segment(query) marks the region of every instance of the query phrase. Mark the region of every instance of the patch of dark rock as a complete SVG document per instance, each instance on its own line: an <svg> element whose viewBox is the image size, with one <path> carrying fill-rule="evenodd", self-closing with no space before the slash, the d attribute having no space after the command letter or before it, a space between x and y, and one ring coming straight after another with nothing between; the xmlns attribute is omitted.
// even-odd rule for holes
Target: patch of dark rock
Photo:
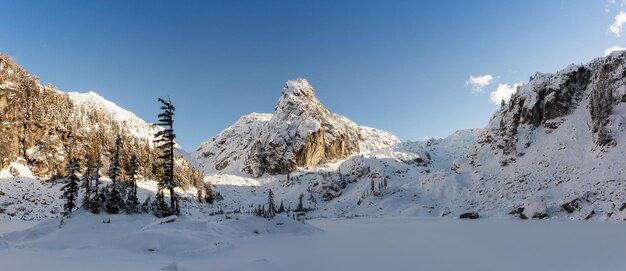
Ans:
<svg viewBox="0 0 626 271"><path fill-rule="evenodd" d="M476 212L466 212L468 213L463 213L458 217L461 219L477 219L479 218L479 214Z"/></svg>
<svg viewBox="0 0 626 271"><path fill-rule="evenodd" d="M595 211L592 210L585 218L585 220L589 220L590 219L595 215Z"/></svg>
<svg viewBox="0 0 626 271"><path fill-rule="evenodd" d="M520 218L523 219L528 219L528 218L524 213L524 209L523 207L519 207L519 208L512 210L507 214L517 216Z"/></svg>
<svg viewBox="0 0 626 271"><path fill-rule="evenodd" d="M562 204L561 206L566 212L571 214L577 210L579 206L577 200L578 199Z"/></svg>

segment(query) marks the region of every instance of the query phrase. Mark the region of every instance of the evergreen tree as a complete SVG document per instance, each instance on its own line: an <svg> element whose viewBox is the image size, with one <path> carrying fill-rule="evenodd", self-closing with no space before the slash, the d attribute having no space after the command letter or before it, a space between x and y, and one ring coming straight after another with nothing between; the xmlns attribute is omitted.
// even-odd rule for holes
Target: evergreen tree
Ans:
<svg viewBox="0 0 626 271"><path fill-rule="evenodd" d="M163 173L159 182L158 185L160 189L165 189L169 190L170 196L170 208L175 214L179 214L179 210L174 189L177 186L174 177L174 150L175 144L174 140L176 136L173 129L173 119L175 108L170 101L158 97L158 101L162 103L161 109L163 112L158 115L158 125L164 128L162 130L157 132L155 135L157 146L161 151L159 158L161 161L161 166Z"/></svg>
<svg viewBox="0 0 626 271"><path fill-rule="evenodd" d="M199 203L202 203L203 201L203 197L204 199L203 195L204 187L203 185L199 185L201 186L197 187L197 198Z"/></svg>
<svg viewBox="0 0 626 271"><path fill-rule="evenodd" d="M65 200L63 217L68 217L71 215L72 211L76 206L76 202L78 194L79 188L79 179L76 174L80 171L80 160L76 158L71 158L66 167L66 183L61 189L63 192L62 196Z"/></svg>
<svg viewBox="0 0 626 271"><path fill-rule="evenodd" d="M138 159L136 155L132 155L126 167L126 171L125 171L128 183L129 191L127 191L126 206L126 213L130 214L139 212L139 201L137 195L137 187L136 178L138 167Z"/></svg>
<svg viewBox="0 0 626 271"><path fill-rule="evenodd" d="M302 192L299 196L299 202L295 211L299 212L304 211L303 200L304 196Z"/></svg>
<svg viewBox="0 0 626 271"><path fill-rule="evenodd" d="M108 177L111 179L112 183L111 188L106 196L107 198L106 202L105 207L106 212L110 214L119 214L120 210L124 209L123 199L120 193L119 188L119 184L121 172L120 153L121 141L121 137L118 135L116 139L115 146L111 154L111 163L107 172Z"/></svg>
<svg viewBox="0 0 626 271"><path fill-rule="evenodd" d="M111 161L109 168L107 172L107 175L111 180L114 187L117 186L121 173L120 154L121 141L121 137L118 135L115 142L115 146L111 153Z"/></svg>
<svg viewBox="0 0 626 271"><path fill-rule="evenodd" d="M100 174L100 170L102 167L102 163L99 161L95 161L94 168L92 174L90 177L93 183L93 188L91 189L90 202L90 211L95 214L99 214L103 208L106 197L105 195L100 195L101 190L100 185L101 184L100 179L101 175Z"/></svg>
<svg viewBox="0 0 626 271"><path fill-rule="evenodd" d="M152 208L152 201L150 196L149 195L143 203L141 207L141 212L145 214L149 213L153 211Z"/></svg>
<svg viewBox="0 0 626 271"><path fill-rule="evenodd" d="M117 188L116 190L115 185L112 185L110 190L106 197L107 197L105 208L105 211L109 214L119 214L122 209L123 205L122 204L123 200L121 195Z"/></svg>
<svg viewBox="0 0 626 271"><path fill-rule="evenodd" d="M275 216L276 212L276 208L274 200L274 195L272 190L270 188L268 191L268 207L267 216L268 218L272 218Z"/></svg>
<svg viewBox="0 0 626 271"><path fill-rule="evenodd" d="M90 210L92 203L91 204L92 190L92 186L91 182L94 169L94 165L92 157L88 153L85 160L85 171L82 177L80 186L84 191L82 205L84 209Z"/></svg>
<svg viewBox="0 0 626 271"><path fill-rule="evenodd" d="M98 197L100 206L99 210L102 211L102 210L106 211L106 205L108 204L108 200L109 190L108 186L104 186L106 187L101 188L98 193Z"/></svg>
<svg viewBox="0 0 626 271"><path fill-rule="evenodd" d="M370 190L372 193L375 192L375 185L374 180L371 180L370 189Z"/></svg>
<svg viewBox="0 0 626 271"><path fill-rule="evenodd" d="M285 208L284 205L283 200L281 200L280 205L278 209L278 213L282 213L285 212Z"/></svg>
<svg viewBox="0 0 626 271"><path fill-rule="evenodd" d="M215 198L212 186L213 185L209 182L205 183L204 184L204 198L206 203L213 204Z"/></svg>
<svg viewBox="0 0 626 271"><path fill-rule="evenodd" d="M317 204L317 202L313 194L314 193L310 193L310 195L308 199L309 202L314 206L318 205Z"/></svg>
<svg viewBox="0 0 626 271"><path fill-rule="evenodd" d="M172 211L168 205L166 204L162 190L159 190L156 195L156 197L152 205L152 208L155 216L160 217L164 217L168 216L172 214Z"/></svg>

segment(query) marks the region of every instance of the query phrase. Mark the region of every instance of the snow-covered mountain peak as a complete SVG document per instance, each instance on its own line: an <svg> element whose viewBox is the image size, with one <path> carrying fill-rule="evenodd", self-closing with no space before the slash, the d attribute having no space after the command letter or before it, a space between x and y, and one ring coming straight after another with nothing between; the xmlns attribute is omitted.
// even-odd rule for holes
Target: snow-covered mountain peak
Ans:
<svg viewBox="0 0 626 271"><path fill-rule="evenodd" d="M305 79L288 80L283 89L273 114L260 114L254 113L240 118L235 124L221 132L219 135L204 143L195 151L193 156L206 174L217 172L230 173L244 172L253 176L260 176L265 173L274 174L285 174L293 171L300 167L316 166L329 162L345 159L351 155L391 146L400 141L392 134L371 128L360 127L345 117L334 114L324 107L316 97L313 89Z"/></svg>
<svg viewBox="0 0 626 271"><path fill-rule="evenodd" d="M312 87L307 80L302 78L299 78L294 80L288 80L286 83L281 95L281 100L291 98L292 95L301 99L312 99L316 100L314 91Z"/></svg>
<svg viewBox="0 0 626 271"><path fill-rule="evenodd" d="M309 117L314 117L318 116L326 118L330 113L320 102L316 97L313 89L306 79L299 79L287 81L282 91L281 96L276 105L274 114L276 121L290 121L298 119L303 119Z"/></svg>

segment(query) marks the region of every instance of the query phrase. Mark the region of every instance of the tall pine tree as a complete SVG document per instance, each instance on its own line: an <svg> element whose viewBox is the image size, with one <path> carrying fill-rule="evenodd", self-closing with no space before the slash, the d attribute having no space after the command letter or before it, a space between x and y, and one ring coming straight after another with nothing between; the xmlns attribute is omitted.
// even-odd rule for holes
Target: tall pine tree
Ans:
<svg viewBox="0 0 626 271"><path fill-rule="evenodd" d="M302 192L299 196L299 201L295 211L299 212L304 211L303 200L304 196Z"/></svg>
<svg viewBox="0 0 626 271"><path fill-rule="evenodd" d="M268 191L268 209L266 215L269 218L273 218L276 214L276 206L274 200L274 195L272 190L270 188Z"/></svg>
<svg viewBox="0 0 626 271"><path fill-rule="evenodd" d="M99 214L102 209L104 205L104 200L100 196L100 183L101 185L100 179L101 175L100 174L100 170L103 166L101 162L97 160L94 165L93 173L90 177L93 184L93 188L91 189L90 202L90 211L95 214Z"/></svg>
<svg viewBox="0 0 626 271"><path fill-rule="evenodd" d="M82 176L81 181L80 187L84 190L82 205L84 209L90 210L92 203L91 204L92 185L91 180L92 182L92 177L94 169L94 163L91 155L87 154L85 158L85 171Z"/></svg>
<svg viewBox="0 0 626 271"><path fill-rule="evenodd" d="M108 177L110 178L114 187L115 187L120 179L121 174L120 151L122 140L121 142L121 137L118 135L115 142L115 146L113 150L111 151L110 164L109 168L107 172Z"/></svg>
<svg viewBox="0 0 626 271"><path fill-rule="evenodd" d="M79 179L76 174L80 171L80 160L77 158L71 158L66 167L66 183L61 189L63 192L62 196L65 200L63 217L69 217L76 206L76 202L78 194L79 188Z"/></svg>
<svg viewBox="0 0 626 271"><path fill-rule="evenodd" d="M126 167L125 173L129 188L129 191L127 192L126 207L126 211L128 214L137 213L139 212L139 201L137 195L137 188L136 177L138 169L138 159L136 155L132 155Z"/></svg>
<svg viewBox="0 0 626 271"><path fill-rule="evenodd" d="M121 137L118 135L116 139L115 146L111 153L111 163L107 172L108 177L111 179L112 183L111 188L107 195L107 199L105 208L107 213L112 214L118 214L123 206L123 201L119 191L119 184L121 173L120 153L121 143Z"/></svg>
<svg viewBox="0 0 626 271"><path fill-rule="evenodd" d="M155 134L157 146L161 151L159 158L161 161L161 165L163 172L163 174L158 184L160 189L165 189L169 190L170 196L170 208L174 214L179 214L179 209L174 189L177 186L174 178L174 150L175 144L174 140L176 136L173 129L173 119L175 108L170 101L158 97L158 101L162 104L161 108L162 112L158 116L158 125L164 129Z"/></svg>

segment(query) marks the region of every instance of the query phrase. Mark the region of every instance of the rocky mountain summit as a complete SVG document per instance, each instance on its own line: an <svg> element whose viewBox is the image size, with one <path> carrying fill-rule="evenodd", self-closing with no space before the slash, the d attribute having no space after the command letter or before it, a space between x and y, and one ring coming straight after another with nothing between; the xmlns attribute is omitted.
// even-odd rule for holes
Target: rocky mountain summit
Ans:
<svg viewBox="0 0 626 271"><path fill-rule="evenodd" d="M222 172L236 173L240 171L256 177L266 174L286 174L302 167L316 166L329 162L342 160L352 155L390 146L400 141L392 134L371 128L359 126L346 118L332 113L322 105L316 97L313 89L304 78L286 82L273 114L259 114L255 113L245 116L215 137L201 144L192 154L205 173Z"/></svg>

